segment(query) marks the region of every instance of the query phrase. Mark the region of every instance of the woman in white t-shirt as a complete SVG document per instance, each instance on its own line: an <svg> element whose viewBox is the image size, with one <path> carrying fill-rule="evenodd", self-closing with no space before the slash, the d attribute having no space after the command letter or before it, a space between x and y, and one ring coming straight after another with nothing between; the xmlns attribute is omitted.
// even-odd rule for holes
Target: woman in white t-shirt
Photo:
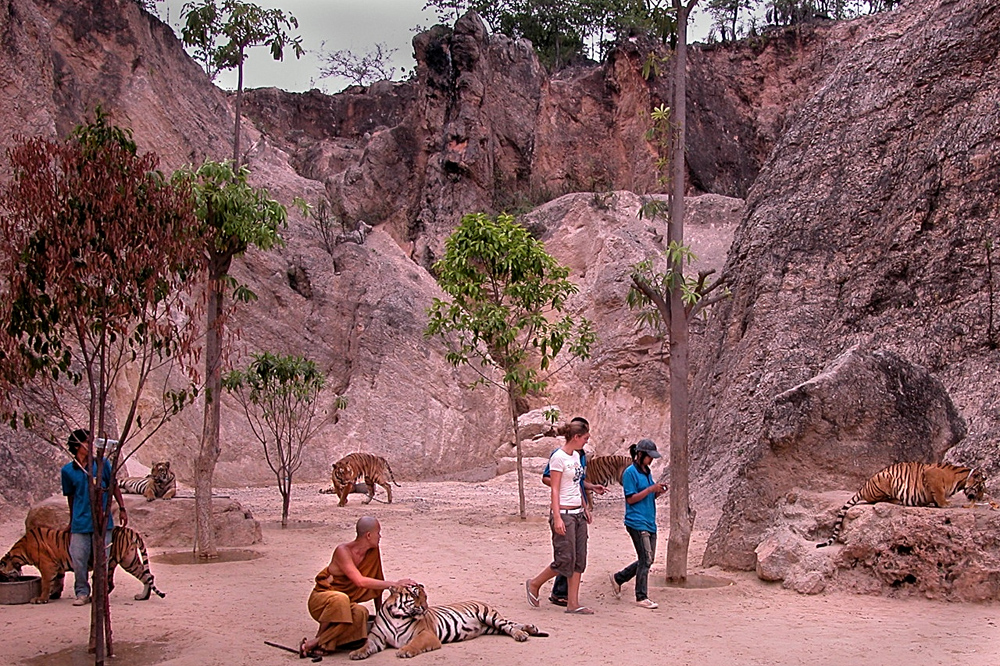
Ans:
<svg viewBox="0 0 1000 666"><path fill-rule="evenodd" d="M580 604L579 591L581 576L586 567L589 511L581 491L581 480L583 472L579 454L590 437L589 427L585 421L576 420L562 426L558 431L566 440L563 446L552 453L549 461L551 484L551 500L550 523L553 547L553 562L535 577L524 582L529 606L538 607L539 590L543 584L558 574L568 578L567 613L593 615L593 610Z"/></svg>

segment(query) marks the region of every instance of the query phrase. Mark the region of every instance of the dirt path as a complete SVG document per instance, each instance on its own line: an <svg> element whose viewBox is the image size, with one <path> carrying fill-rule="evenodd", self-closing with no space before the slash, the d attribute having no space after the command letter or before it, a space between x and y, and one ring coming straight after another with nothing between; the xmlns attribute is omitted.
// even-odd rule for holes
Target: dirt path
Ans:
<svg viewBox="0 0 1000 666"><path fill-rule="evenodd" d="M630 584L618 601L611 596L606 572L626 566L635 555L621 521L621 496L600 499L591 533L589 562L581 590L581 601L597 609L594 617L569 616L544 601L540 610L527 607L522 582L548 564L552 550L544 518L546 497L543 486L529 488L529 521L511 519L518 505L511 475L482 484L414 483L395 489L396 503L361 506L361 496L351 495L348 507L336 508L336 497L318 494L319 484L297 486L292 501L293 529L279 529L280 503L275 489L227 489L264 523L264 543L251 548L262 556L254 560L203 565L173 565L153 560L156 583L168 596L138 603L131 598L142 586L121 571L111 602L118 656L108 663L141 666L156 664L196 665L301 664L297 657L264 645L265 639L293 646L317 629L305 607L314 574L328 563L333 546L351 536L355 519L370 512L383 523L383 556L387 577L409 576L425 584L432 605L471 599L487 600L509 618L535 624L552 635L519 644L505 637L484 637L417 657L421 664L482 664L520 666L527 661L572 665L645 663L662 665L876 664L994 666L1000 662L1000 607L829 594L810 598L766 584L749 574L699 570L705 534L697 531L692 546L691 571L732 579L729 587L693 590L666 588L662 581L666 529L662 526L649 596L661 605L654 612L633 606ZM46 605L0 606L0 663L54 666L84 664L90 607L73 607L65 597ZM23 521L0 523L0 548L7 549L23 532ZM397 663L391 651L372 656L373 664ZM326 662L347 663L347 655L333 655Z"/></svg>

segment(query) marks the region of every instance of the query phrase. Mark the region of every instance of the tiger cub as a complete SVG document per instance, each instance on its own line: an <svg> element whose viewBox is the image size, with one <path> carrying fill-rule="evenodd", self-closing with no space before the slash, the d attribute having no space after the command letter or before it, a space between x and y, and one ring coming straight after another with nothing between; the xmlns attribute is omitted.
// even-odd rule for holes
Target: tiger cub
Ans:
<svg viewBox="0 0 1000 666"><path fill-rule="evenodd" d="M366 453L358 452L349 454L337 462L333 463L331 477L332 487L321 491L326 493L337 494L340 498L338 506L346 506L348 494L355 491L355 482L363 478L368 490L368 498L363 504L369 504L374 497L376 483L382 486L387 491L387 503L392 503L392 494L390 481L398 487L387 460L381 457Z"/></svg>
<svg viewBox="0 0 1000 666"><path fill-rule="evenodd" d="M65 572L73 570L69 552L70 531L66 530L56 530L45 527L32 527L0 560L0 575L8 577L20 576L22 566L29 565L36 567L41 574L41 591L39 596L31 599L31 603L40 604L60 597L63 590ZM162 598L166 595L154 586L154 577L149 569L147 552L140 534L129 527L117 526L113 528L108 567L108 593L114 589L114 573L119 564L144 585L144 590L135 596L135 600L147 600L151 590Z"/></svg>
<svg viewBox="0 0 1000 666"><path fill-rule="evenodd" d="M862 487L838 512L832 535L824 542L817 544L817 548L831 545L838 537L848 510L855 505L863 502L867 503L890 502L912 507L933 505L945 508L949 496L963 489L969 501L979 501L985 493L985 479L980 470L945 463L935 464L904 462L888 466L870 478Z"/></svg>
<svg viewBox="0 0 1000 666"><path fill-rule="evenodd" d="M128 477L119 483L122 492L126 493L143 495L148 501L152 501L156 498L161 498L167 500L172 499L176 494L176 478L174 473L170 471L170 465L169 461L154 462L149 475L145 477Z"/></svg>
<svg viewBox="0 0 1000 666"><path fill-rule="evenodd" d="M624 471L633 463L629 457L622 455L609 455L607 456L595 456L587 458L586 467L586 480L592 484L608 486L613 482L621 485Z"/></svg>
<svg viewBox="0 0 1000 666"><path fill-rule="evenodd" d="M518 624L504 618L489 605L476 601L432 607L428 607L424 587L419 584L390 587L390 595L377 614L365 646L348 654L351 660L364 659L388 647L399 648L396 657L407 658L442 647L442 643L470 640L484 634L508 634L520 643L530 636L544 637L549 635L528 624Z"/></svg>

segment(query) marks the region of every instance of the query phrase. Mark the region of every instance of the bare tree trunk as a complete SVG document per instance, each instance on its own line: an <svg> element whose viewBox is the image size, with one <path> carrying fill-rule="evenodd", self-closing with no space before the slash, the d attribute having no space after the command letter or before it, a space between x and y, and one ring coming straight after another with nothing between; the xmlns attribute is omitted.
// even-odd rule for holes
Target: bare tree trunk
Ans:
<svg viewBox="0 0 1000 666"><path fill-rule="evenodd" d="M287 527L288 516L290 503L291 483L291 477L289 474L279 487L279 489L282 499L282 519L281 524L282 528Z"/></svg>
<svg viewBox="0 0 1000 666"><path fill-rule="evenodd" d="M526 505L524 489L523 456L520 439L518 435L516 402L514 396L514 388L508 385L507 393L509 413L511 418L513 439L515 444L516 452L516 465L518 482L519 504L519 516L521 520L526 520Z"/></svg>
<svg viewBox="0 0 1000 666"><path fill-rule="evenodd" d="M689 504L688 396L688 321L684 305L681 285L683 278L683 263L678 257L671 269L675 275L675 287L671 290L670 305L670 411L671 415L670 434L670 526L666 564L667 581L682 582L686 579L687 558L694 517ZM686 6L679 0L672 0L677 13L677 45L674 59L673 114L676 124L676 134L672 147L671 164L672 172L671 183L670 220L668 226L668 242L683 246L684 198L686 169L685 156L686 90L686 39L687 17L698 0L693 0Z"/></svg>
<svg viewBox="0 0 1000 666"><path fill-rule="evenodd" d="M227 271L218 269L214 262L209 279L209 291L206 339L206 377L205 404L202 439L195 469L196 553L202 558L217 558L218 554L214 539L212 507L212 486L214 469L220 455L219 435L220 425L222 334L222 304L223 298L221 278Z"/></svg>
<svg viewBox="0 0 1000 666"><path fill-rule="evenodd" d="M235 103L234 153L233 162L234 166L234 171L238 171L240 166L241 128L241 107L243 88L243 53L241 47L240 58L240 64L238 67L238 84Z"/></svg>

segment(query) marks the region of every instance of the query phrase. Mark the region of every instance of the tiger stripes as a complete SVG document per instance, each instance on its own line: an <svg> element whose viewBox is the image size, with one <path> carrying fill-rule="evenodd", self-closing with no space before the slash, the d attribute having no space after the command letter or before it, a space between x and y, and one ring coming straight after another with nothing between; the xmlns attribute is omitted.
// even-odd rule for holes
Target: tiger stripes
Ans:
<svg viewBox="0 0 1000 666"><path fill-rule="evenodd" d="M353 660L364 659L388 647L398 648L397 657L413 657L420 653L438 649L445 643L469 640L484 634L507 634L519 642L527 640L529 636L548 636L533 625L515 623L501 616L494 608L483 602L471 601L428 608L425 590L421 584L390 587L390 595L377 614L366 644L348 655Z"/></svg>
<svg viewBox="0 0 1000 666"><path fill-rule="evenodd" d="M946 507L948 497L963 489L969 501L979 501L985 493L985 480L980 470L945 463L933 464L914 462L903 462L888 466L870 478L862 487L838 512L832 534L826 541L817 544L817 548L829 546L834 543L839 535L848 510L859 503L891 502L913 507L935 505L939 507Z"/></svg>
<svg viewBox="0 0 1000 666"><path fill-rule="evenodd" d="M392 503L392 493L390 482L399 487L395 480L388 462L385 458L364 452L357 452L349 454L332 465L331 477L332 487L324 492L337 494L340 498L338 506L346 505L348 496L355 488L355 481L363 479L368 491L364 504L370 503L374 497L375 489L375 484L381 485L387 492L387 503Z"/></svg>
<svg viewBox="0 0 1000 666"><path fill-rule="evenodd" d="M69 551L70 531L44 527L33 527L26 532L0 560L0 574L7 576L19 576L24 565L36 566L41 575L41 591L39 596L31 600L32 603L46 603L51 599L59 599L63 590L65 572L73 570ZM143 591L135 596L135 600L147 600L151 591L162 598L166 595L154 586L154 577L148 565L148 556L141 535L130 527L116 526L112 532L112 539L108 562L108 593L114 589L114 572L119 565L144 585Z"/></svg>
<svg viewBox="0 0 1000 666"><path fill-rule="evenodd" d="M622 484L622 477L624 472L633 461L627 456L619 455L601 456L588 457L586 465L586 480L592 484L608 486L613 483Z"/></svg>

